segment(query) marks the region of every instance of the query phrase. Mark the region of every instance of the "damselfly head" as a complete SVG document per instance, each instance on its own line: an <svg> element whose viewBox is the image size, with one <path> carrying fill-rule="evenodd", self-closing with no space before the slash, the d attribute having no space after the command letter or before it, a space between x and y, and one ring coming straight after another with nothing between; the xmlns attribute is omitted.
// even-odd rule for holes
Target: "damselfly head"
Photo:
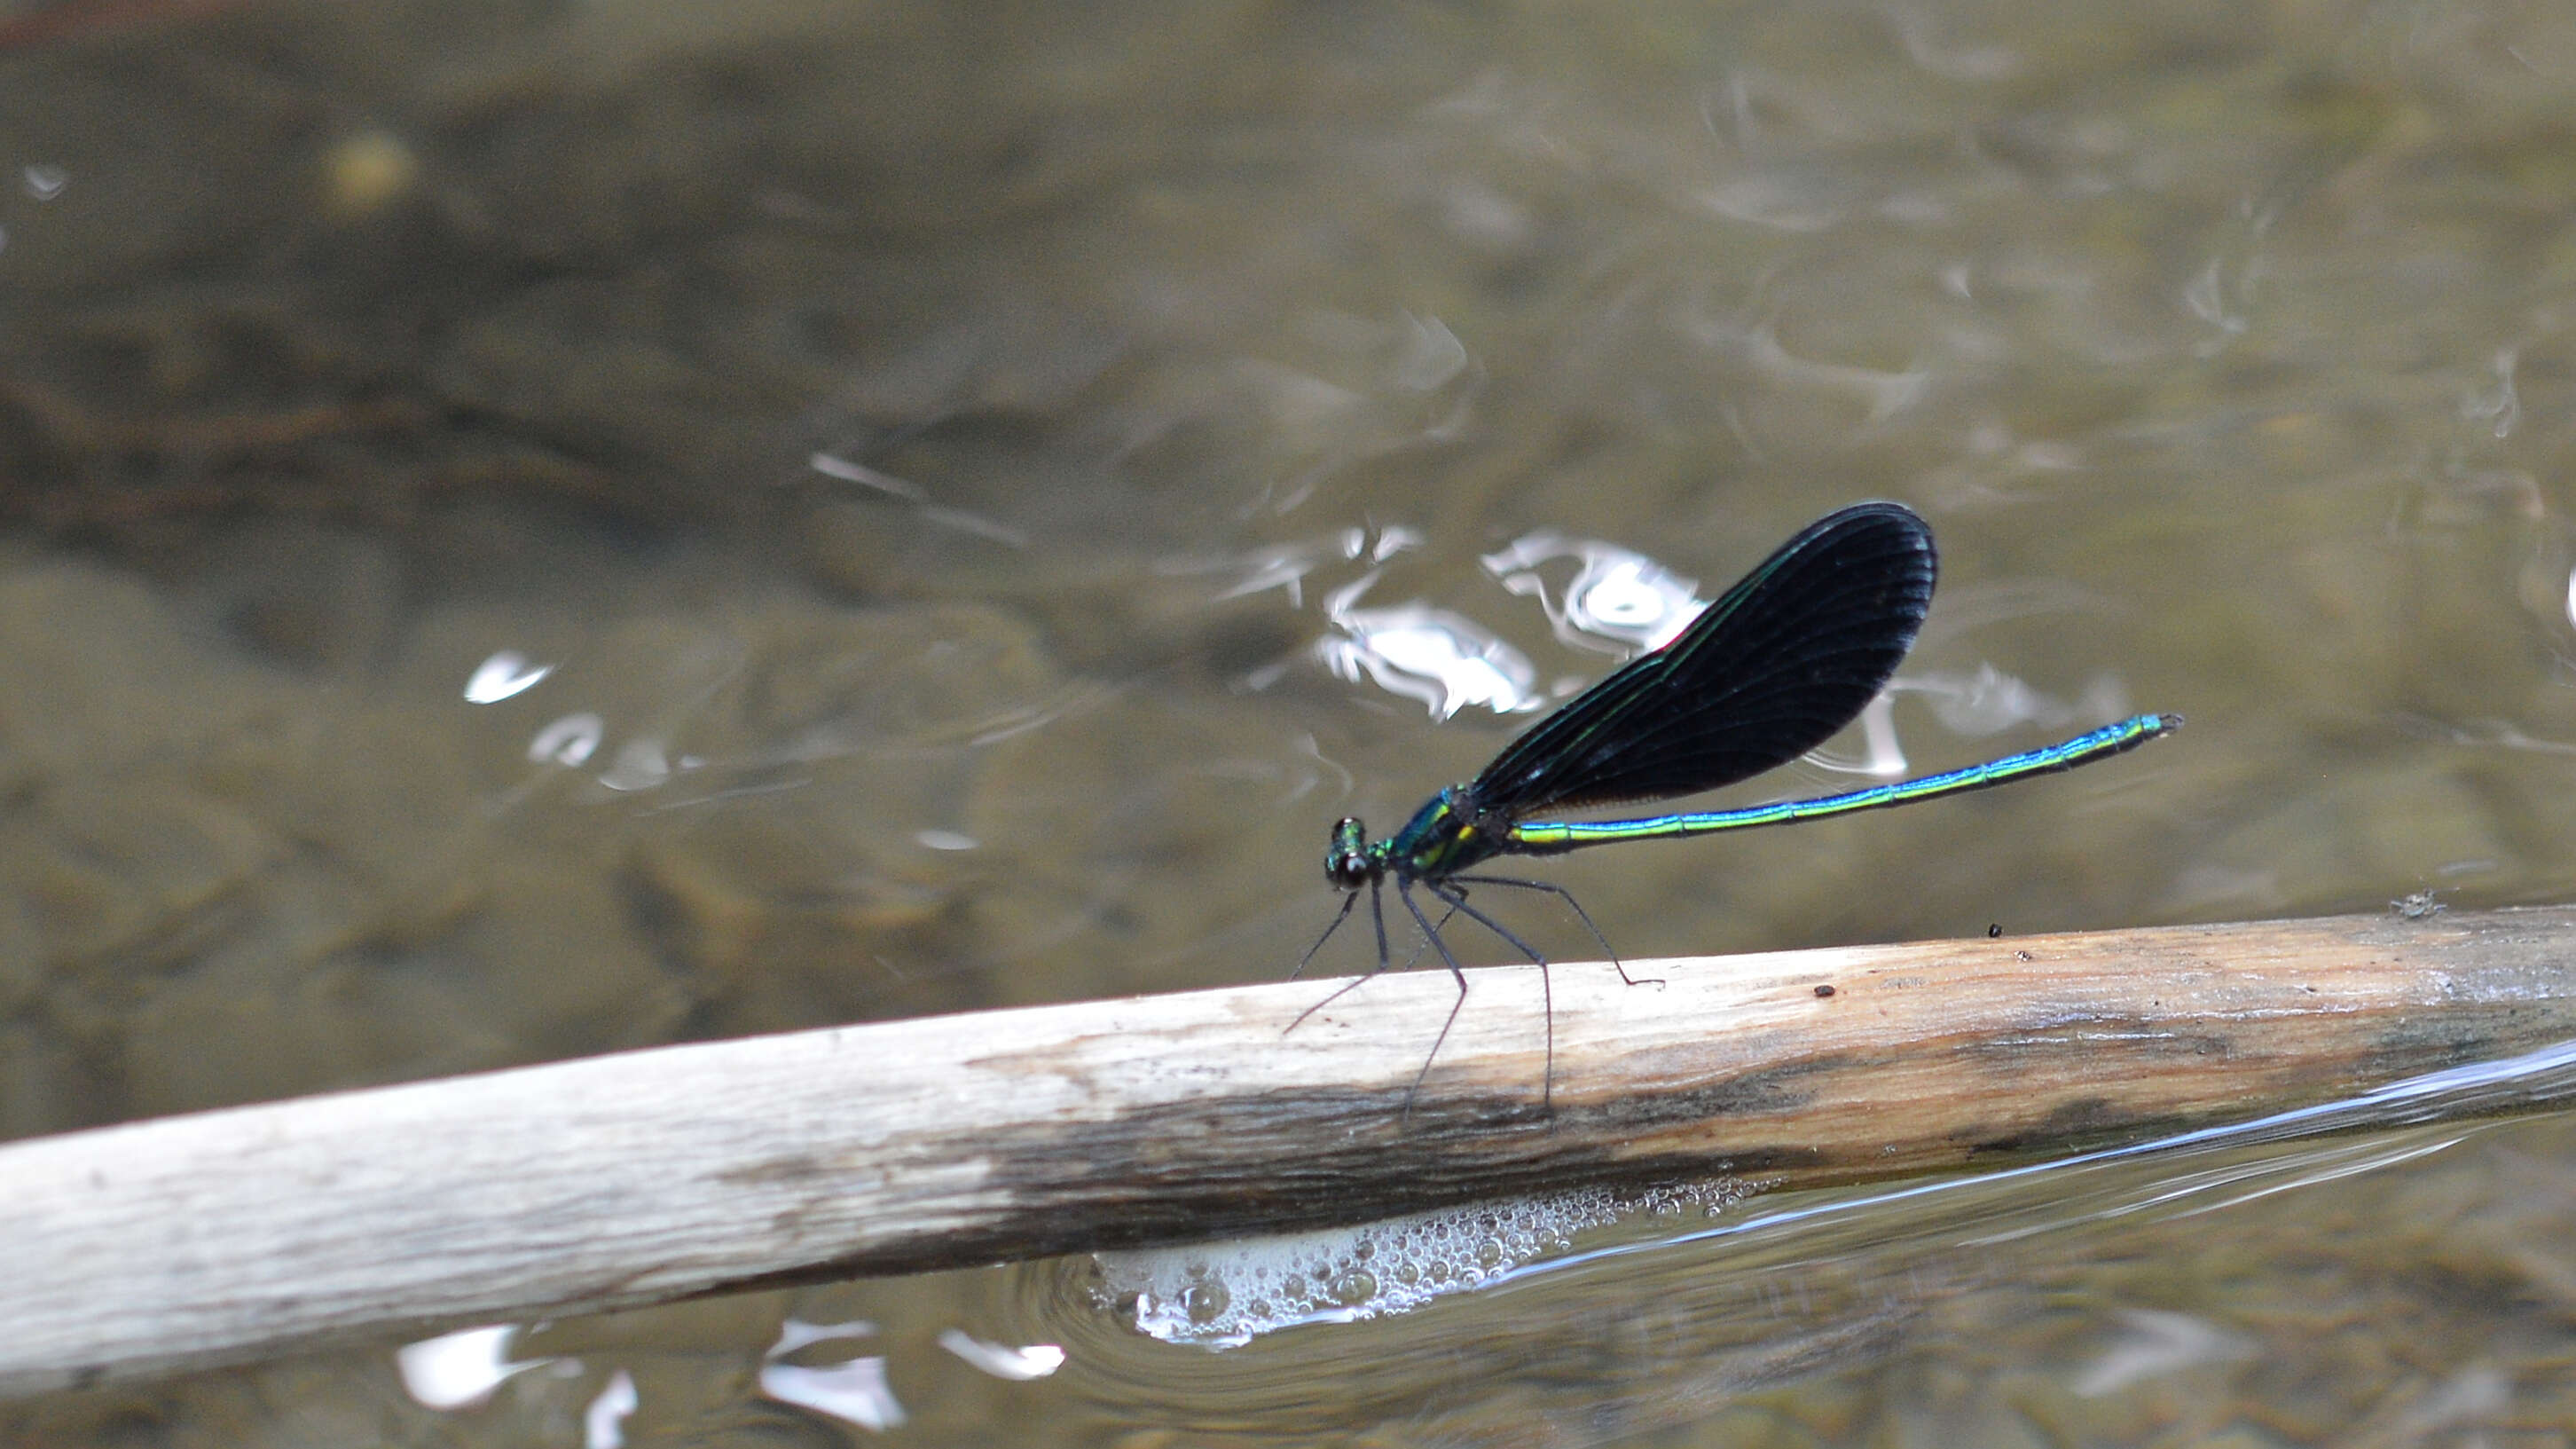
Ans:
<svg viewBox="0 0 2576 1449"><path fill-rule="evenodd" d="M1365 829L1357 817L1344 817L1333 826L1325 860L1325 873L1328 883L1343 891L1354 891L1378 877L1382 868L1368 849Z"/></svg>

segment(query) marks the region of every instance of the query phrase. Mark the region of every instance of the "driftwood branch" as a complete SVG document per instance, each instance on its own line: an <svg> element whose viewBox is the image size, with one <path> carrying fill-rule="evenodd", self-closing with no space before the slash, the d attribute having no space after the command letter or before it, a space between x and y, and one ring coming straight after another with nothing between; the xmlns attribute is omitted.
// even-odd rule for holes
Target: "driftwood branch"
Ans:
<svg viewBox="0 0 2576 1449"><path fill-rule="evenodd" d="M1282 1036L1331 983L1299 983L899 1022L680 1047L175 1118L0 1146L0 1393L272 1355L339 1335L597 1310L815 1276L902 1272L1087 1249L1279 1230L1597 1180L1755 1173L1792 1186L1896 1175L2091 1145L2325 1101L2429 1070L2576 1037L2576 907L2140 930L1630 963L1662 985L1625 986L1607 965L1556 966L1553 1110L1545 1110L1540 975L1529 967L1485 970L1407 1115L1407 1097L1454 993L1437 971L1374 980Z"/></svg>

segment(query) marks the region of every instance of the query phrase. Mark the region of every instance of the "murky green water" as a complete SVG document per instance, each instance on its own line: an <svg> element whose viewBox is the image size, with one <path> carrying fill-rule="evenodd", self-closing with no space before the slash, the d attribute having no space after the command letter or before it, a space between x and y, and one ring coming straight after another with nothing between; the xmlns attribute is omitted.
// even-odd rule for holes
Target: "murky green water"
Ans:
<svg viewBox="0 0 2576 1449"><path fill-rule="evenodd" d="M1864 496L1907 500L1940 531L1945 582L1890 719L1918 771L2042 743L2139 707L2187 714L2180 738L2085 773L1903 813L1569 859L1551 870L1633 956L2368 909L2421 889L2470 905L2576 896L2569 477L2576 417L2576 10L2527 4L1438 7L172 3L0 16L0 1132L8 1135L693 1037L1281 976L1331 911L1315 866L1334 816L1391 824L1527 722L1471 702L1437 719L1414 673L1325 667L1366 611L1422 605L1536 704L1605 671L1605 642L1550 627L1582 546L1623 548L1711 593L1810 517ZM623 1442L1120 1442L2127 1444L2562 1443L2576 1419L2569 1120L2246 1149L2260 1193L2193 1189L2208 1160L2127 1163L2120 1212L2063 1174L1999 1184L1928 1221L1905 1199L1729 1237L1648 1221L1621 1237L1656 1250L1574 1263L1392 1320L1298 1330L1217 1356L1123 1333L1068 1264L733 1299L522 1334L523 1372L480 1407L424 1407L382 1348L0 1409L4 1435L33 1443L594 1443L614 1374L633 1386ZM850 1328L795 1361L884 1363L840 1418L785 1404L759 1377L783 1320ZM1065 1346L1056 1374L1013 1380L942 1340ZM1538 911L1525 929L1580 954L1580 927ZM1831 789L1850 778L1805 764L1766 789Z"/></svg>

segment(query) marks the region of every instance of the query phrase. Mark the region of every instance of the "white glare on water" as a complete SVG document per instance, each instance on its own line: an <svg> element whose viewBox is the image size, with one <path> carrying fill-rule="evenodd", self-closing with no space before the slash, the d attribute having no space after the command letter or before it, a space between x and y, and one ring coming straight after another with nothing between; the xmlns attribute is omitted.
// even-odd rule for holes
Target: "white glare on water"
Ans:
<svg viewBox="0 0 2576 1449"><path fill-rule="evenodd" d="M622 1368L615 1371L607 1384L586 1408L584 1415L584 1449L622 1449L625 1441L623 1423L639 1406L640 1400L631 1372Z"/></svg>
<svg viewBox="0 0 2576 1449"><path fill-rule="evenodd" d="M758 1376L761 1391L773 1399L804 1407L880 1433L903 1425L908 1417L887 1383L885 1358L880 1355L855 1356L827 1364L809 1366L782 1361L790 1354L817 1342L873 1336L877 1327L867 1320L817 1326L789 1318L782 1324L779 1338L766 1353Z"/></svg>
<svg viewBox="0 0 2576 1449"><path fill-rule="evenodd" d="M1707 605L1695 596L1696 580L1674 573L1648 556L1604 542L1571 538L1546 530L1526 534L1481 561L1511 594L1537 596L1559 638L1571 644L1601 649L1605 641L1621 653L1658 648L1679 634ZM1552 595L1540 566L1561 560L1572 560L1576 569L1560 595Z"/></svg>
<svg viewBox="0 0 2576 1449"><path fill-rule="evenodd" d="M463 1330L403 1345L396 1354L398 1372L405 1389L414 1400L433 1410L452 1411L482 1402L508 1378L551 1362L543 1358L517 1362L506 1358L510 1342L520 1330L517 1325L492 1325Z"/></svg>
<svg viewBox="0 0 2576 1449"><path fill-rule="evenodd" d="M1326 601L1326 613L1340 633L1318 641L1317 652L1333 673L1356 682L1365 676L1391 692L1426 703L1436 718L1447 719L1470 705L1480 705L1501 714L1533 711L1546 702L1534 688L1536 669L1528 658L1470 619L1420 603L1370 609L1355 608L1356 601L1379 576L1374 572L1335 593Z"/></svg>
<svg viewBox="0 0 2576 1449"><path fill-rule="evenodd" d="M491 655L474 669L464 690L464 697L469 703L484 704L500 702L528 690L548 677L556 667L550 664L534 664L525 656L515 651L503 650Z"/></svg>

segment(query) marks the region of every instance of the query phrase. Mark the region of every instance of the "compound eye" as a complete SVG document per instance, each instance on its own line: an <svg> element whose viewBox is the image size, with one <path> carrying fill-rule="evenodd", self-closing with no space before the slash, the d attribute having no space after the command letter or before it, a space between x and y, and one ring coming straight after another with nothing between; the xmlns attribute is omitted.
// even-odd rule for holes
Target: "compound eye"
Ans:
<svg viewBox="0 0 2576 1449"><path fill-rule="evenodd" d="M1354 817L1344 817L1333 826L1324 865L1327 882L1337 888L1350 892L1376 878L1380 870L1369 854L1365 829L1361 821Z"/></svg>

